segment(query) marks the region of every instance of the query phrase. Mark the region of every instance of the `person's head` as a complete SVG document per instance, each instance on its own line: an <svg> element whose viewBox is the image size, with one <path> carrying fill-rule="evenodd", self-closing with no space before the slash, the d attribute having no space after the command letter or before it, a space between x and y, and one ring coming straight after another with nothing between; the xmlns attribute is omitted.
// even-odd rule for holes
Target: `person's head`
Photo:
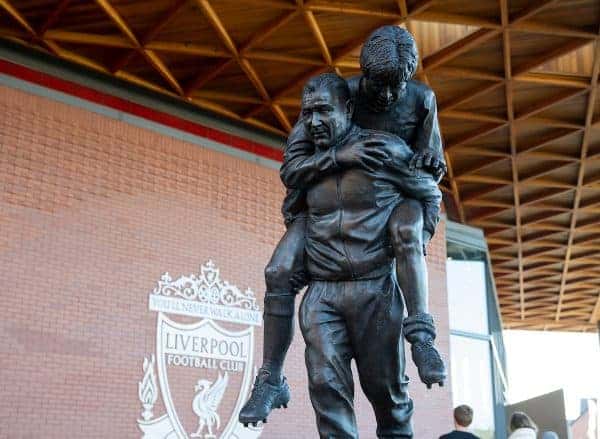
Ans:
<svg viewBox="0 0 600 439"><path fill-rule="evenodd" d="M418 63L418 50L413 36L406 30L397 26L388 25L376 29L369 37L363 46L360 56L360 64L364 79L364 84L369 104L375 111L385 111L397 100L401 92L406 86L406 82L411 79L416 71Z"/></svg>
<svg viewBox="0 0 600 439"><path fill-rule="evenodd" d="M510 419L510 430L513 431L520 428L529 428L537 431L537 426L530 417L526 414L522 412L514 412Z"/></svg>
<svg viewBox="0 0 600 439"><path fill-rule="evenodd" d="M454 419L456 427L466 428L472 423L473 417L473 411L471 407L467 405L459 405L454 410Z"/></svg>
<svg viewBox="0 0 600 439"><path fill-rule="evenodd" d="M303 90L301 118L315 145L321 149L327 148L335 144L349 130L352 116L352 104L350 92L347 82L335 73L325 73L312 78L307 82Z"/></svg>

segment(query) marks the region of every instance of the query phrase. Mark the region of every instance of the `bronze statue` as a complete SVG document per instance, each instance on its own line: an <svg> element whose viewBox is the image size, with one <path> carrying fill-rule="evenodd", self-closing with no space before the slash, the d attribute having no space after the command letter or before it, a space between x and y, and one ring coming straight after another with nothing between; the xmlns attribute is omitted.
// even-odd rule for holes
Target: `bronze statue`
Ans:
<svg viewBox="0 0 600 439"><path fill-rule="evenodd" d="M301 307L300 323L305 340L311 399L317 415L321 437L357 437L352 405L353 385L349 364L352 357L356 359L364 390L374 407L380 437L412 437L410 422L412 403L406 391L402 331L410 343L421 380L430 387L434 383L443 384L446 374L444 365L433 344L435 333L432 317L427 312L427 274L423 250L435 231L442 196L436 184L445 171L433 92L424 85L410 80L416 69L417 51L412 36L400 27L386 26L375 31L366 42L361 54L362 76L346 81L330 73L310 79L304 90L301 115L288 140L281 177L288 189L283 211L288 228L265 271L267 286L265 301L265 334L263 362L250 399L240 413L240 421L246 424L265 420L271 410L289 403L289 388L282 374L283 361L292 337L295 294L308 282L309 286ZM407 305L408 317L404 318L404 309L398 283Z"/></svg>

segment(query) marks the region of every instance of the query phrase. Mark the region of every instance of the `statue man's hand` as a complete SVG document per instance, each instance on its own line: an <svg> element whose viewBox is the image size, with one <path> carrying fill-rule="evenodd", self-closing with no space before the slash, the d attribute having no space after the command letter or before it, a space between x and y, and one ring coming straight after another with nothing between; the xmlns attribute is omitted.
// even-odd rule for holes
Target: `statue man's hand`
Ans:
<svg viewBox="0 0 600 439"><path fill-rule="evenodd" d="M336 151L335 159L338 164L343 167L361 167L371 171L382 166L383 162L388 158L388 153L384 150L385 142L376 140L361 140L356 142L344 145Z"/></svg>
<svg viewBox="0 0 600 439"><path fill-rule="evenodd" d="M447 168L442 157L436 151L429 149L422 149L424 150L417 151L410 160L409 167L412 170L419 169L423 169L431 173L436 179L440 179L446 172Z"/></svg>

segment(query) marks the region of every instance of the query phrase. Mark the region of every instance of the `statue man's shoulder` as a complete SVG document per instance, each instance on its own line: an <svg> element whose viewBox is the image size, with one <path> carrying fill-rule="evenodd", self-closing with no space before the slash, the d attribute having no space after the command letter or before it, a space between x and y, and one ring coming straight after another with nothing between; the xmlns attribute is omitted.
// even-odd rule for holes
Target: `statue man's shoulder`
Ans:
<svg viewBox="0 0 600 439"><path fill-rule="evenodd" d="M425 101L435 99L435 95L433 90L426 84L419 81L411 80L407 82L407 93L414 97L417 101Z"/></svg>

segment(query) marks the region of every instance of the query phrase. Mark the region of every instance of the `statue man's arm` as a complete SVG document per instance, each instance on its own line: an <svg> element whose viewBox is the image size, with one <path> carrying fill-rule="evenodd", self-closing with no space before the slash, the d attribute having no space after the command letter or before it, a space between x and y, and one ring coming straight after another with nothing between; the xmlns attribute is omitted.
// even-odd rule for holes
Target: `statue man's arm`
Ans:
<svg viewBox="0 0 600 439"><path fill-rule="evenodd" d="M433 175L424 170L411 170L409 164L412 152L402 139L387 135L383 147L389 151L387 153L390 158L384 162L384 166L382 170L384 177L396 186L400 192L406 196L418 201L423 205L424 213L424 223L423 228L427 232L428 238L432 237L439 220L440 209L442 198L442 194Z"/></svg>
<svg viewBox="0 0 600 439"><path fill-rule="evenodd" d="M423 106L423 114L413 149L416 153L411 162L411 167L416 168L430 169L435 179L439 182L447 170L444 156L441 136L437 113L437 105L435 95L432 90L427 88L424 93Z"/></svg>
<svg viewBox="0 0 600 439"><path fill-rule="evenodd" d="M338 168L335 158L335 149L331 148L325 151L318 151L309 137L301 121L298 121L289 136L284 155L283 163L280 170L280 177L285 186L290 189L301 189L311 185L325 174L330 173Z"/></svg>

